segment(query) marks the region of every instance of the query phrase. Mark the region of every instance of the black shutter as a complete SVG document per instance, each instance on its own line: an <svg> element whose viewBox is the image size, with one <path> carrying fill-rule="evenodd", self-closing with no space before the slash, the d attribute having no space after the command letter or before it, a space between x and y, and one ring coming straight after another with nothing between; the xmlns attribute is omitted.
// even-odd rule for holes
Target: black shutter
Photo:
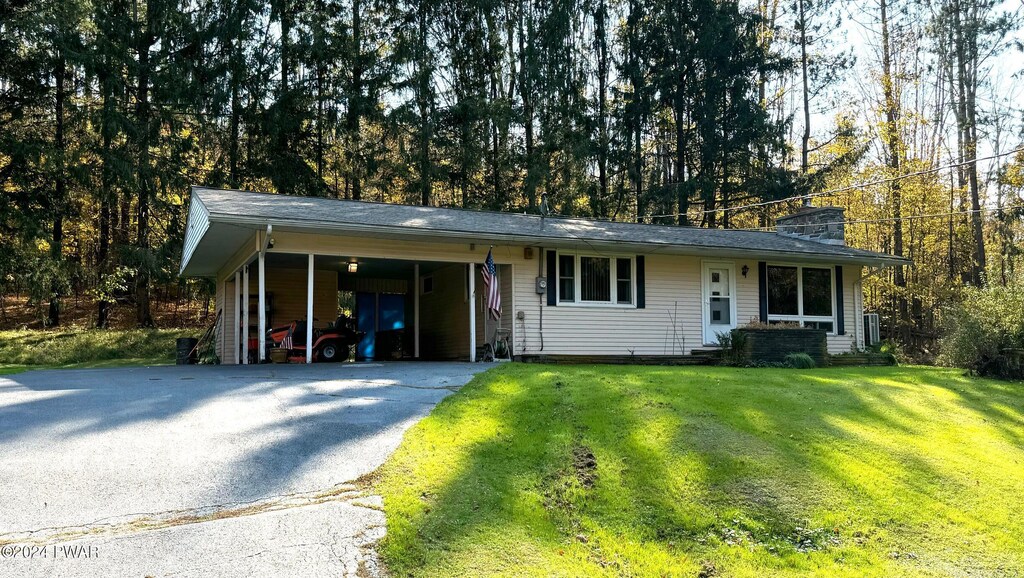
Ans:
<svg viewBox="0 0 1024 578"><path fill-rule="evenodd" d="M843 287L843 266L835 266L835 279L836 285L835 289L836 293L836 305L837 309L836 314L836 331L838 335L845 335L844 318Z"/></svg>
<svg viewBox="0 0 1024 578"><path fill-rule="evenodd" d="M759 289L760 319L762 323L768 323L768 287L767 264L764 260L758 263Z"/></svg>
<svg viewBox="0 0 1024 578"><path fill-rule="evenodd" d="M645 257L639 254L636 258L637 308L641 309L645 308Z"/></svg>
<svg viewBox="0 0 1024 578"><path fill-rule="evenodd" d="M552 306L557 306L557 301L558 280L557 273L557 265L556 252L552 250L546 252L547 291L547 305Z"/></svg>

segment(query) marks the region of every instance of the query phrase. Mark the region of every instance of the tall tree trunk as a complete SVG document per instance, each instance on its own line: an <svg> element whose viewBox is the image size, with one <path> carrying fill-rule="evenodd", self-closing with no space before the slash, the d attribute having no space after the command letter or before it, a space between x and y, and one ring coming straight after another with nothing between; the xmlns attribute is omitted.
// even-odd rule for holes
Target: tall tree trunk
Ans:
<svg viewBox="0 0 1024 578"><path fill-rule="evenodd" d="M351 199L360 200L362 196L362 186L358 155L361 139L360 128L362 111L364 62L362 51L361 0L352 0L352 42L351 53L353 60L346 126L349 137L348 147L346 152L351 180Z"/></svg>
<svg viewBox="0 0 1024 578"><path fill-rule="evenodd" d="M63 266L64 217L66 203L65 140L65 128L64 109L67 97L66 86L67 65L64 50L59 47L56 52L54 76L56 86L55 103L55 147L57 164L54 195L51 208L53 212L52 233L50 248L50 255L59 276L52 281L48 315L48 326L57 326L60 322L60 308L63 290L60 276L64 275Z"/></svg>
<svg viewBox="0 0 1024 578"><path fill-rule="evenodd" d="M607 26L608 14L606 0L599 0L595 16L596 28L598 90L597 98L598 128L597 159L598 167L598 190L597 199L591 199L591 208L595 217L606 217L607 209L606 205L608 198L608 159L609 137L608 130L607 91L609 68L608 53Z"/></svg>
<svg viewBox="0 0 1024 578"><path fill-rule="evenodd" d="M416 77L416 101L420 124L418 138L417 162L419 175L420 203L424 206L430 206L432 198L432 179L433 169L431 164L430 149L433 138L433 122L434 96L431 87L433 67L428 64L431 53L429 46L429 25L428 2L420 1L417 8Z"/></svg>
<svg viewBox="0 0 1024 578"><path fill-rule="evenodd" d="M100 206L97 257L97 272L101 282L110 271L109 259L113 208L111 153L113 104L109 77L111 73L109 61L105 61L99 79L102 103L101 134L101 173ZM97 304L96 327L101 328L108 328L111 305L104 290Z"/></svg>
<svg viewBox="0 0 1024 578"><path fill-rule="evenodd" d="M323 184L325 163L324 144L325 105L326 91L326 60L321 53L315 64L316 102L317 113L316 122L316 148L315 152L316 172L319 181ZM324 27L321 19L326 18L326 8L323 0L316 0L316 37L315 41L322 51L326 43Z"/></svg>
<svg viewBox="0 0 1024 578"><path fill-rule="evenodd" d="M801 141L801 174L806 175L809 169L809 144L811 132L810 124L809 93L808 62L806 29L805 4L806 0L797 0L798 6L798 25L800 29L800 53L802 84L803 118L804 123ZM805 205L810 205L810 197L804 200Z"/></svg>
<svg viewBox="0 0 1024 578"><path fill-rule="evenodd" d="M884 106L886 123L884 129L884 145L886 149L886 158L891 177L899 176L901 169L901 143L899 122L901 106L897 93L896 79L892 61L892 46L890 38L887 0L880 0L882 64L883 73L882 78ZM893 180L889 184L893 223L893 255L903 256L902 194L900 180ZM908 336L908 304L905 293L906 281L903 267L897 264L894 268L894 280L898 293L896 300L899 313L899 330L903 335L905 343Z"/></svg>
<svg viewBox="0 0 1024 578"><path fill-rule="evenodd" d="M487 31L486 60L487 67L486 71L489 84L489 92L484 114L489 141L489 170L491 198L486 205L492 208L499 209L504 205L504 198L502 194L502 157L499 145L499 122L505 115L505 107L501 99L503 92L500 86L501 82L501 34L494 13L484 13Z"/></svg>
<svg viewBox="0 0 1024 578"><path fill-rule="evenodd" d="M534 131L535 104L533 91L535 87L536 71L532 45L533 28L532 23L532 13L527 15L527 11L532 11L532 2L527 1L520 4L519 35L520 71L522 79L520 83L522 99L524 131L524 140L526 163L526 176L524 186L528 207L531 212L537 210L538 163ZM527 34L531 39L527 43ZM523 23L528 19L528 24Z"/></svg>
<svg viewBox="0 0 1024 578"><path fill-rule="evenodd" d="M292 16L292 8L290 0L278 0L278 6L281 44L280 53L280 77L279 88L276 149L277 154L284 158L290 159L294 157L291 148L294 143L292 139L293 116L296 112L290 91L293 61L291 40ZM291 176L278 175L279 188L281 193L290 194L296 193L295 187L296 179ZM292 167L290 162L282 166Z"/></svg>
<svg viewBox="0 0 1024 578"><path fill-rule="evenodd" d="M151 327L155 324L151 312L150 295L150 278L151 274L148 256L150 252L150 205L154 195L149 155L151 127L149 95L150 87L150 50L154 43L153 30L155 20L154 7L150 5L146 9L145 23L141 25L137 40L138 78L135 115L137 120L137 128L139 196L136 214L137 226L136 246L143 261L140 265L136 282L136 321L140 327Z"/></svg>
<svg viewBox="0 0 1024 578"><path fill-rule="evenodd" d="M229 131L229 185L235 189L240 188L239 159L240 119L241 113L240 90L242 70L240 60L243 40L235 38L232 49L230 71L230 108Z"/></svg>
<svg viewBox="0 0 1024 578"><path fill-rule="evenodd" d="M971 205L971 225L974 243L972 271L972 283L976 286L982 286L985 282L986 259L984 239L983 217L981 210L977 163L977 106L976 97L978 85L978 43L979 25L977 15L977 2L970 2L968 6L969 11L963 50L965 63L962 68L965 78L965 104L966 108L965 145L966 161L970 164L966 165Z"/></svg>
<svg viewBox="0 0 1024 578"><path fill-rule="evenodd" d="M627 65L629 71L628 76L632 91L631 99L628 105L632 110L630 117L631 125L629 129L632 148L627 150L629 155L630 176L635 197L637 210L636 217L637 222L641 222L643 216L646 212L644 194L642 144L643 136L643 89L641 85L643 81L639 70L641 61L638 53L639 47L639 25L642 19L640 3L635 0L631 0L629 4L629 12L627 20L628 53L626 57Z"/></svg>

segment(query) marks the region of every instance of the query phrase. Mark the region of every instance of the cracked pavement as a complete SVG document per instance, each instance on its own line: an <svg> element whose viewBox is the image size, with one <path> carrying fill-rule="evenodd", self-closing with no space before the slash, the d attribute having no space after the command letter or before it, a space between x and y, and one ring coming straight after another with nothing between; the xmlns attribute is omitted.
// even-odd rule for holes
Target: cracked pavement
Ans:
<svg viewBox="0 0 1024 578"><path fill-rule="evenodd" d="M428 413L434 405L488 366L481 364L395 362L370 364L207 366L38 371L0 377L0 576L371 576L380 573L371 546L385 534L380 501L349 483L377 468L398 445L405 430Z"/></svg>

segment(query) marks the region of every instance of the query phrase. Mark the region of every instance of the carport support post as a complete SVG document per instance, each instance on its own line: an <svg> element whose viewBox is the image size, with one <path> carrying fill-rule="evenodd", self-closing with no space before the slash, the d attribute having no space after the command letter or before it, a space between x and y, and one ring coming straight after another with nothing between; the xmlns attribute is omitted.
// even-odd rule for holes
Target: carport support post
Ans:
<svg viewBox="0 0 1024 578"><path fill-rule="evenodd" d="M470 362L476 362L476 342L475 295L475 263L468 263L468 294L469 316L469 339L470 353L469 358Z"/></svg>
<svg viewBox="0 0 1024 578"><path fill-rule="evenodd" d="M414 318L413 322L414 328L414 358L418 359L420 356L420 289L421 285L420 274L420 268L419 263L414 263L414 279L413 298Z"/></svg>
<svg viewBox="0 0 1024 578"><path fill-rule="evenodd" d="M242 289L243 294L242 305L242 364L249 364L249 344L250 322L249 299L250 295L249 274L249 265L247 262L243 267L242 278L243 276Z"/></svg>
<svg viewBox="0 0 1024 578"><path fill-rule="evenodd" d="M314 256L311 252L308 256L307 289L307 304L306 311L307 319L306 342L306 364L312 363L312 354L314 342L313 333L313 299L314 293L313 289L314 281Z"/></svg>
<svg viewBox="0 0 1024 578"><path fill-rule="evenodd" d="M258 360L261 364L265 360L266 346L266 318L265 295L265 254L261 250L258 255L258 323Z"/></svg>
<svg viewBox="0 0 1024 578"><path fill-rule="evenodd" d="M241 280L241 275L240 271L236 271L234 275L234 308L233 339L234 344L232 357L234 365L240 363L240 348L241 344L239 338L241 330L241 297L242 293Z"/></svg>

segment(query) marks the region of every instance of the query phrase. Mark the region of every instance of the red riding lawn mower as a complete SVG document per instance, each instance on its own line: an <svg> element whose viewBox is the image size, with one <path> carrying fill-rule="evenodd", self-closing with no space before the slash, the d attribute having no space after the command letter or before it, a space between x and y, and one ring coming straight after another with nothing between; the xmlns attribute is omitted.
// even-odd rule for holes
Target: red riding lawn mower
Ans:
<svg viewBox="0 0 1024 578"><path fill-rule="evenodd" d="M342 314L336 321L325 329L314 328L312 341L313 353L312 359L316 362L338 362L346 360L349 356L351 349L361 338L361 332L354 331L352 319ZM268 359L273 359L272 349L287 349L287 361L305 363L308 341L306 335L307 323L303 320L296 320L285 326L270 329L267 333Z"/></svg>

